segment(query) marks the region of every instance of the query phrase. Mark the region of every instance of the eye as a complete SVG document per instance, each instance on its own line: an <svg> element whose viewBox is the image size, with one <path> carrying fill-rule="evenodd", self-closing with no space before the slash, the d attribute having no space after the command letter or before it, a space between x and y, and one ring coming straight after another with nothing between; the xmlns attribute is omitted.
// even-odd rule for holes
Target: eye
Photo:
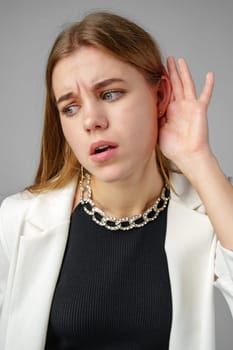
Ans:
<svg viewBox="0 0 233 350"><path fill-rule="evenodd" d="M79 110L79 106L77 105L71 105L64 107L62 110L62 114L68 116L66 117L71 117L75 115L78 111Z"/></svg>
<svg viewBox="0 0 233 350"><path fill-rule="evenodd" d="M102 94L102 98L103 100L112 101L117 100L123 93L123 91L116 90L113 90L105 92Z"/></svg>

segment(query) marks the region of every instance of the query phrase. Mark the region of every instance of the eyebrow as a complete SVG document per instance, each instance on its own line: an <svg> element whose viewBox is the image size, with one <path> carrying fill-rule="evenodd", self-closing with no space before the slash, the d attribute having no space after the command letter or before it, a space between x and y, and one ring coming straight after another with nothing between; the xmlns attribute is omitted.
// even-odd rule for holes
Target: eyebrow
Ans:
<svg viewBox="0 0 233 350"><path fill-rule="evenodd" d="M111 84L118 82L124 82L124 80L119 78L110 78L112 79L107 79L96 83L93 85L92 90L95 91L105 87ZM70 99L75 97L76 95L76 94L72 92L68 92L60 97L58 99L56 102L57 105L64 101L66 101Z"/></svg>

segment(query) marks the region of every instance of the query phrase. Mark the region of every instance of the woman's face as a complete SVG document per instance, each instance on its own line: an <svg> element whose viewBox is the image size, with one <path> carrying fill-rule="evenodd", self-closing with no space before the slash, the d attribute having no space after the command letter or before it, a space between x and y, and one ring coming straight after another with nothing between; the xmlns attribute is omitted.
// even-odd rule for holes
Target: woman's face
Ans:
<svg viewBox="0 0 233 350"><path fill-rule="evenodd" d="M155 149L158 133L157 125L158 113L158 85L152 88L146 81L142 74L134 67L115 58L98 49L91 47L82 47L70 56L59 61L54 69L52 80L54 92L64 134L66 139L80 163L93 175L100 180L109 182L126 179L140 171L145 171L155 165Z"/></svg>

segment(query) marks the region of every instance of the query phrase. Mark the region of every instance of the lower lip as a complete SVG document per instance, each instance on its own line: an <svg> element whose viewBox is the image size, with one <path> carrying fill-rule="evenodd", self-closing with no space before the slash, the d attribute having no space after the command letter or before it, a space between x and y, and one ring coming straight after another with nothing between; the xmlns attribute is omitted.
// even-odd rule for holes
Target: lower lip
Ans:
<svg viewBox="0 0 233 350"><path fill-rule="evenodd" d="M104 162L109 160L116 154L117 150L116 146L115 148L112 148L100 153L92 154L91 157L92 161L99 163Z"/></svg>

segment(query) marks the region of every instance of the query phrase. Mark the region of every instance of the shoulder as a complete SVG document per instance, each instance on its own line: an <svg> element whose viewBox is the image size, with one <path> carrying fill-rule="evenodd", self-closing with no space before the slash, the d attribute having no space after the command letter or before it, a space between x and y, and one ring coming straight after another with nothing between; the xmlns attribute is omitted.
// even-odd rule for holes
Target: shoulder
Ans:
<svg viewBox="0 0 233 350"><path fill-rule="evenodd" d="M200 197L195 189L189 181L183 174L174 172L170 172L170 180L172 185L175 191L171 191L171 200L173 200L186 207L202 214L206 214L206 211L204 206Z"/></svg>
<svg viewBox="0 0 233 350"><path fill-rule="evenodd" d="M206 214L206 210L201 199L199 195L195 189L186 177L181 173L171 172L169 177L175 191L171 191L171 199L183 205L200 213L205 214ZM233 177L227 177L229 181L233 184Z"/></svg>
<svg viewBox="0 0 233 350"><path fill-rule="evenodd" d="M0 218L16 217L20 217L22 218L36 205L37 208L44 207L45 209L52 205L52 206L61 198L63 199L67 195L73 193L75 188L76 182L76 177L63 187L46 191L35 192L31 192L27 190L16 193L5 198L2 202L0 208Z"/></svg>
<svg viewBox="0 0 233 350"><path fill-rule="evenodd" d="M27 191L23 191L10 196L5 198L1 204L0 211L0 245L1 251L3 250L5 255L9 257L11 255L11 251L14 246L16 241L17 241L17 237L20 232L20 228L28 209L36 196L31 193Z"/></svg>
<svg viewBox="0 0 233 350"><path fill-rule="evenodd" d="M36 227L42 230L58 224L67 220L70 216L74 193L76 186L76 178L63 187L58 189L53 189L46 192L32 193L28 191L25 191L14 194L4 199L0 208L0 245L4 246L7 255L9 256L12 249L20 236L25 235L28 224L32 227Z"/></svg>
<svg viewBox="0 0 233 350"><path fill-rule="evenodd" d="M0 209L0 215L1 221L6 220L9 216L12 219L19 215L23 215L23 213L27 211L28 207L30 207L31 204L39 194L35 194L28 191L22 191L7 197L2 201Z"/></svg>

